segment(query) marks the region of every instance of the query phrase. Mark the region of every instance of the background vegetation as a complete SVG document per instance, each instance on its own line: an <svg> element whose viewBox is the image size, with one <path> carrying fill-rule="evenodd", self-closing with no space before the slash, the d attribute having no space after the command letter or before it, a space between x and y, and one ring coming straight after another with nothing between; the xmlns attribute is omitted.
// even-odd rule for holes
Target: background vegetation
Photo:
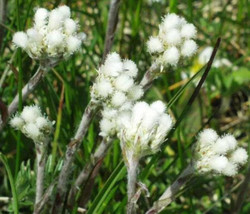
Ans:
<svg viewBox="0 0 250 214"><path fill-rule="evenodd" d="M190 84L186 84L199 66L196 58L185 62L177 69L168 71L159 77L144 98L149 102L160 99L167 103L175 96L181 87L186 87L171 104L171 113L175 120L181 120L179 125L174 131L163 150L155 156L144 159L141 163L141 171L139 175L141 182L145 183L151 194L149 199L144 193L139 200L138 204L141 209L138 213L144 213L147 209L176 178L178 174L189 162L191 155L191 146L195 141L195 136L202 128L209 127L216 129L220 135L227 132L235 135L240 145L250 150L249 141L249 132L250 128L249 119L249 85L250 79L248 42L249 44L249 7L247 0L203 0L197 1L187 0L183 1L171 0L125 0L120 3L119 20L112 50L120 53L123 58L130 58L136 62L142 76L151 63L151 57L146 51L146 42L150 35L157 33L159 24L162 16L169 12L175 12L183 16L198 28L198 43L200 47L199 51L208 46L213 46L217 38L221 36L222 40L216 59L223 58L229 59L231 65L218 68L213 67L209 74L203 87L184 117L179 118L193 92L202 73L201 71ZM44 7L52 9L60 4L66 4L71 7L74 17L78 18L81 31L87 33L87 39L81 52L75 55L67 61L61 63L51 71L25 103L19 102L19 110L24 105L37 103L48 114L49 118L56 121L56 127L51 146L52 155L46 169L49 174L47 178L47 184L56 177L61 166L61 162L66 146L74 134L83 112L89 100L89 89L96 75L96 70L102 58L108 16L109 0L69 0L65 1L27 0L7 0L6 8L0 11L0 90L1 112L12 100L15 95L36 71L38 64L30 59L27 54L14 48L11 41L14 32L26 29L32 25L33 7ZM249 179L249 166L245 166L235 178L202 176L194 178L181 192L179 198L161 213L233 213L242 201L243 205L240 213L250 213L250 195L246 194L244 201L238 199L246 189L247 185L242 188L243 179ZM34 168L35 155L33 142L21 134L6 126L0 134L0 151L6 156L1 156L4 164L0 164L0 196L12 197L9 180L11 174L17 193L20 213L31 213L33 204L35 183ZM82 188L82 194L78 195L80 207L86 207L89 213L124 213L126 205L126 171L123 165L119 143L117 139L101 164L99 173L90 177ZM72 175L72 180L90 159L91 155L102 139L98 136L98 127L99 115L97 115L90 128L87 137L83 140L81 149L78 153ZM14 203L7 203L2 199L0 203L0 213L12 212Z"/></svg>

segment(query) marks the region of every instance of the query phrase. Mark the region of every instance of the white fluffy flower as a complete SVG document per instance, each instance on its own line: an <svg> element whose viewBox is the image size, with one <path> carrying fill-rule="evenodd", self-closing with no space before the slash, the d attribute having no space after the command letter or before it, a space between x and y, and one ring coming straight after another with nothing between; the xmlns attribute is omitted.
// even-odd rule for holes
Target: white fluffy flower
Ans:
<svg viewBox="0 0 250 214"><path fill-rule="evenodd" d="M122 74L124 75L120 75L115 81L115 87L119 90L124 91L128 91L128 89L132 87L134 83L132 78L129 77L129 76Z"/></svg>
<svg viewBox="0 0 250 214"><path fill-rule="evenodd" d="M24 120L20 117L19 116L15 116L11 119L10 124L13 128L20 129L21 129L21 128L24 124Z"/></svg>
<svg viewBox="0 0 250 214"><path fill-rule="evenodd" d="M163 51L164 49L163 50L163 45L159 38L157 37L150 37L150 38L147 43L147 47L149 52L152 53L159 53Z"/></svg>
<svg viewBox="0 0 250 214"><path fill-rule="evenodd" d="M155 58L155 62L160 65L170 66L177 66L178 62L185 59L185 58L193 56L196 52L197 48L197 44L191 39L196 37L196 29L194 25L189 23L183 18L177 15L172 13L165 16L162 22L159 26L159 34L154 37L150 37L147 43L147 48L149 53L154 53L153 57Z"/></svg>
<svg viewBox="0 0 250 214"><path fill-rule="evenodd" d="M81 40L74 36L71 36L67 38L67 48L69 53L73 53L80 49L81 45Z"/></svg>
<svg viewBox="0 0 250 214"><path fill-rule="evenodd" d="M136 64L132 61L127 59L123 61L120 57L118 53L110 53L107 57L103 65L99 68L98 73L99 74L92 88L91 93L92 100L97 103L99 103L105 108L108 106L112 108L123 110L129 109L132 101L136 101L143 95L143 91L141 87L137 84L135 82L136 75L138 71ZM112 96L108 96L112 94Z"/></svg>
<svg viewBox="0 0 250 214"><path fill-rule="evenodd" d="M52 133L53 127L53 122L49 121L46 117L42 115L40 108L37 106L25 106L23 110L20 115L17 115L11 119L10 124L12 127L19 130L28 137L32 139L35 143L47 143L48 136Z"/></svg>
<svg viewBox="0 0 250 214"><path fill-rule="evenodd" d="M163 62L164 60L165 64L169 64L173 66L176 66L179 60L180 56L178 49L175 47L171 47L165 51L163 55Z"/></svg>
<svg viewBox="0 0 250 214"><path fill-rule="evenodd" d="M166 33L166 37L164 38L166 42L170 45L177 45L181 43L182 41L181 35L179 30L175 29L171 29L170 31Z"/></svg>
<svg viewBox="0 0 250 214"><path fill-rule="evenodd" d="M150 105L150 107L160 114L164 113L166 109L166 107L162 101L157 101L153 103Z"/></svg>
<svg viewBox="0 0 250 214"><path fill-rule="evenodd" d="M193 160L194 166L199 173L207 173L212 172L218 174L222 174L228 176L233 176L237 174L239 166L246 163L248 156L246 150L242 148L237 148L237 142L235 138L231 135L227 134L220 138L215 131L211 129L207 129L200 133L196 144L194 148L194 156Z"/></svg>
<svg viewBox="0 0 250 214"><path fill-rule="evenodd" d="M138 69L136 64L131 60L124 60L123 64L124 74L125 74L131 77L136 77L138 72Z"/></svg>
<svg viewBox="0 0 250 214"><path fill-rule="evenodd" d="M47 19L49 14L48 10L47 10L44 8L38 8L36 11L34 17L35 27L38 31L41 28L45 27L45 26L47 23Z"/></svg>
<svg viewBox="0 0 250 214"><path fill-rule="evenodd" d="M129 161L131 152L133 156L138 158L138 159L146 155L154 153L158 151L172 125L172 120L169 115L163 112L158 112L153 109L152 106L165 105L162 103L160 105L158 100L156 104L149 105L144 102L139 102L134 105L130 113L126 113L123 118L119 120L119 133L118 135L120 139L123 153L126 157L124 159Z"/></svg>
<svg viewBox="0 0 250 214"><path fill-rule="evenodd" d="M199 140L202 144L206 144L205 145L214 143L218 138L218 134L212 129L206 129L200 133L199 136Z"/></svg>
<svg viewBox="0 0 250 214"><path fill-rule="evenodd" d="M77 26L76 22L72 19L69 18L65 20L64 25L65 29L65 33L70 35L74 34L77 30Z"/></svg>
<svg viewBox="0 0 250 214"><path fill-rule="evenodd" d="M82 43L86 36L85 34L78 34L77 31L78 29L77 24L74 20L70 18L70 8L66 6L61 6L56 8L50 12L43 8L38 8L35 13L34 18L34 26L27 30L27 32L18 32L14 34L13 38L13 42L16 46L20 47L26 51L30 57L39 60L43 62L44 66L48 66L55 65L63 58L67 58L72 54L79 50Z"/></svg>
<svg viewBox="0 0 250 214"><path fill-rule="evenodd" d="M196 37L196 33L197 33L195 26L192 24L186 24L182 27L181 32L181 36L187 39L191 39Z"/></svg>
<svg viewBox="0 0 250 214"><path fill-rule="evenodd" d="M116 107L120 107L127 99L126 95L122 92L118 92L120 91L117 92L116 91L112 97L111 101L112 105Z"/></svg>
<svg viewBox="0 0 250 214"><path fill-rule="evenodd" d="M28 43L28 39L27 35L23 32L18 32L14 34L13 39L13 43L17 46L24 49L26 48Z"/></svg>
<svg viewBox="0 0 250 214"><path fill-rule="evenodd" d="M234 163L235 164L241 164L241 165L246 163L248 158L248 156L246 150L242 148L239 148L233 152L230 157L230 161Z"/></svg>
<svg viewBox="0 0 250 214"><path fill-rule="evenodd" d="M111 84L108 80L104 79L101 79L100 81L96 83L95 87L96 89L96 93L100 96L104 98L108 97L113 91L113 88Z"/></svg>
<svg viewBox="0 0 250 214"><path fill-rule="evenodd" d="M228 163L228 159L224 156L215 156L211 158L210 163L210 167L214 170L219 173L221 173L225 167L226 167Z"/></svg>
<svg viewBox="0 0 250 214"><path fill-rule="evenodd" d="M143 92L144 94L142 87L140 85L136 85L132 87L128 90L128 96L131 100L135 101L133 100L136 100L140 99L143 95Z"/></svg>
<svg viewBox="0 0 250 214"><path fill-rule="evenodd" d="M27 123L27 122L34 123L37 118L41 116L41 112L38 106L25 106L23 110L20 115L23 120Z"/></svg>
<svg viewBox="0 0 250 214"><path fill-rule="evenodd" d="M186 57L190 57L194 55L196 53L197 49L197 44L192 40L189 40L185 41L182 47L181 52L182 56Z"/></svg>

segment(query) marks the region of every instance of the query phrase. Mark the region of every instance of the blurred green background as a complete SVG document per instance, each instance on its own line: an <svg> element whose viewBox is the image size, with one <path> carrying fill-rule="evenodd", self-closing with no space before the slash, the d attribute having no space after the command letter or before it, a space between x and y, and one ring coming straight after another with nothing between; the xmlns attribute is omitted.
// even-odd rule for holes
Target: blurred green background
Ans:
<svg viewBox="0 0 250 214"><path fill-rule="evenodd" d="M179 172L189 163L191 155L191 146L195 141L195 137L202 128L208 127L216 129L220 135L228 131L237 138L239 145L249 149L250 112L249 107L250 60L248 47L250 38L249 13L249 4L247 0L203 0L199 1L185 0L123 0L120 5L119 20L112 50L117 52L124 58L130 58L137 63L140 73L140 79L152 62L150 54L146 50L146 42L151 35L156 35L161 21L161 17L170 12L183 16L197 27L198 33L197 42L199 46L197 57L184 62L176 69L167 70L155 81L153 86L145 96L145 100L151 102L160 98L167 104L180 88L186 84L190 77L203 66L199 61L199 53L207 47L214 45L218 37L222 38L221 44L215 60L220 61L219 66L213 66L197 98L166 145L162 152L153 157L142 159L139 177L141 182L145 183L151 194L149 199L143 193L138 202L139 208L137 213L144 213L150 206L176 178ZM47 168L47 184L56 177L61 166L61 161L67 144L73 136L85 108L90 98L89 89L97 73L96 71L102 59L108 16L109 0L71 0L66 1L26 0L0 0L5 7L0 8L0 102L7 106L16 94L35 72L38 66L36 62L30 59L26 53L15 49L11 41L14 32L27 29L31 26L35 7L44 7L51 9L61 4L65 4L71 7L73 17L78 19L81 31L87 33L87 39L81 51L66 61L62 62L51 71L25 103L20 103L19 110L22 106L37 103L48 114L50 119L56 121L56 128L51 145L50 150L55 149L50 161L56 160L57 168L50 168L51 161ZM241 185L250 166L245 166L235 178L203 176L194 178L180 193L178 198L163 213L233 213ZM104 160L99 173L94 179L85 184L83 194L79 198L79 207L85 207L91 213L124 213L126 205L126 171L119 163L122 159L118 141L116 139ZM14 177L20 206L20 213L32 213L35 181L33 168L35 157L33 142L21 134L6 126L0 134L0 151L6 155L10 169ZM87 136L83 141L72 171L72 181L89 160L91 155L101 141L98 135L100 115L97 115L91 125ZM185 107L201 76L200 73L185 89L169 110L176 121ZM11 191L4 165L0 164L0 213L12 212L12 204L1 201L2 196L11 197ZM240 213L250 213L250 196L248 191L245 198ZM86 202L86 195L90 199Z"/></svg>

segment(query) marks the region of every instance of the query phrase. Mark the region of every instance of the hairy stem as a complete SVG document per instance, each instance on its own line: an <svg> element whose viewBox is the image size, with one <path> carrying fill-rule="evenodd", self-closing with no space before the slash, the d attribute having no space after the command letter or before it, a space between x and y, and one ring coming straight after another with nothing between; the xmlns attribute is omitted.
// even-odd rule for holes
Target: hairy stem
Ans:
<svg viewBox="0 0 250 214"><path fill-rule="evenodd" d="M43 195L44 186L45 168L47 156L46 151L47 153L47 142L44 144L36 144L36 149L37 165L37 169L36 186L36 191L35 206L34 213L37 213L37 208L38 204L41 200Z"/></svg>
<svg viewBox="0 0 250 214"><path fill-rule="evenodd" d="M108 18L108 25L105 38L105 42L103 55L102 62L103 63L108 53L110 52L112 44L113 44L114 36L116 28L118 21L118 14L120 2L122 0L111 0L110 2L110 6Z"/></svg>
<svg viewBox="0 0 250 214"><path fill-rule="evenodd" d="M74 205L77 193L80 188L84 183L89 178L91 174L95 174L94 176L98 173L100 166L100 164L106 155L109 148L110 148L112 141L112 139L107 139L109 140L103 139L102 141L96 150L89 163L87 163L78 176L74 184L71 188L68 197L68 206L71 207Z"/></svg>
<svg viewBox="0 0 250 214"><path fill-rule="evenodd" d="M70 171L75 155L81 144L81 142L83 138L87 132L89 126L94 115L98 109L97 105L90 102L86 108L81 120L80 124L75 135L73 140L71 141L67 147L63 165L60 173L57 187L56 198L54 203L53 212L54 213L61 213L62 211L65 199L69 177L71 175Z"/></svg>
<svg viewBox="0 0 250 214"><path fill-rule="evenodd" d="M127 210L127 214L135 214L136 212L136 202L133 198L136 192L136 185L137 177L136 172L137 170L138 162L139 161L135 160L130 164L129 163L127 167L128 175L127 193L128 197Z"/></svg>
<svg viewBox="0 0 250 214"><path fill-rule="evenodd" d="M160 212L161 211L171 203L175 200L175 197L181 187L185 185L191 178L194 172L194 169L192 165L191 164L187 166L185 170L182 171L182 172L176 180L172 185L168 187L161 197L155 202L152 208L148 210L146 214L155 214Z"/></svg>
<svg viewBox="0 0 250 214"><path fill-rule="evenodd" d="M48 70L39 66L38 70L36 72L31 78L25 86L23 87L22 92L22 99L24 102L31 93L32 93L44 76L47 72ZM17 94L11 103L8 108L8 116L10 116L18 109L19 95ZM0 121L0 132L6 123L2 122L2 124Z"/></svg>

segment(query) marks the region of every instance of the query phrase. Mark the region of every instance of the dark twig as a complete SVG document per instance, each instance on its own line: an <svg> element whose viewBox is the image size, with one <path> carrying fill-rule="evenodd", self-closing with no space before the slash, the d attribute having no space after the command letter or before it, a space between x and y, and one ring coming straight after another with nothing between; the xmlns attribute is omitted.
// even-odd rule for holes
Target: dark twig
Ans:
<svg viewBox="0 0 250 214"><path fill-rule="evenodd" d="M72 207L74 205L76 197L76 195L81 186L83 185L85 181L89 180L93 180L98 172L102 162L107 153L107 152L111 145L112 141L111 139L107 140L103 139L103 140L98 147L96 151L91 159L91 161L85 165L85 166L78 176L74 184L71 188L70 192L68 196L68 206Z"/></svg>
<svg viewBox="0 0 250 214"><path fill-rule="evenodd" d="M113 43L114 37L114 36L116 29L118 21L118 16L119 8L121 0L111 0L110 2L110 6L108 18L108 25L105 38L104 53L103 51L102 63L103 63L107 55L110 51Z"/></svg>

